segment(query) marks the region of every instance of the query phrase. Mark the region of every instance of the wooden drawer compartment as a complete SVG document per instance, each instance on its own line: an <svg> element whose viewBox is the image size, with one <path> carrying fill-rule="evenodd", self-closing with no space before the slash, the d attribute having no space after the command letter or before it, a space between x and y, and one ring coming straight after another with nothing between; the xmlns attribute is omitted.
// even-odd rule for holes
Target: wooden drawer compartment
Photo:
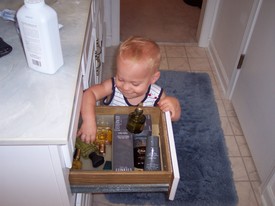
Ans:
<svg viewBox="0 0 275 206"><path fill-rule="evenodd" d="M124 184L126 188L133 186L131 190L133 192L135 192L135 186L137 186L137 192L140 191L140 187L138 185L142 187L153 188L152 191L158 191L157 187L161 191L170 191L172 184L174 180L174 174L172 160L172 156L176 156L171 154L171 141L169 144L169 135L174 135L168 130L167 126L170 120L166 120L167 118L165 113L161 112L159 108L155 107L144 107L144 114L150 114L152 121L152 134L160 137L161 160L162 166L162 171L142 171L138 170L125 172L121 172L109 170L103 170L93 169L89 170L85 169L79 170L71 170L69 176L71 187L73 192L84 192L81 189L82 186L91 188L91 192L105 192L103 191L114 192L120 191ZM96 114L100 116L105 116L103 115L111 116L115 114L128 114L133 111L134 111L135 107L125 107L98 106L96 109ZM94 190L92 185L96 185L96 189ZM108 191L108 187L113 188ZM102 191L98 189L102 187ZM177 171L179 169L176 167Z"/></svg>

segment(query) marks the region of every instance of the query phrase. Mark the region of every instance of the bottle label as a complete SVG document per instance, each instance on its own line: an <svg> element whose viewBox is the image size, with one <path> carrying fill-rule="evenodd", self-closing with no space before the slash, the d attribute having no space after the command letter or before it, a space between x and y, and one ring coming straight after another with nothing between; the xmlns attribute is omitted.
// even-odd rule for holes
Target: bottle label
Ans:
<svg viewBox="0 0 275 206"><path fill-rule="evenodd" d="M60 38L59 34L58 25L57 15L55 11L50 7L46 5L42 1L41 5L32 5L26 4L20 8L17 12L17 18L20 31L26 56L29 67L40 72L51 74L54 74L63 64L63 58L62 54Z"/></svg>
<svg viewBox="0 0 275 206"><path fill-rule="evenodd" d="M40 67L42 66L42 57L41 59L42 51L41 44L39 36L39 30L37 25L29 23L23 22L22 23L22 27L23 31L22 31L25 38L24 39L24 44L25 48L28 52L29 56L29 62L30 60L33 65Z"/></svg>

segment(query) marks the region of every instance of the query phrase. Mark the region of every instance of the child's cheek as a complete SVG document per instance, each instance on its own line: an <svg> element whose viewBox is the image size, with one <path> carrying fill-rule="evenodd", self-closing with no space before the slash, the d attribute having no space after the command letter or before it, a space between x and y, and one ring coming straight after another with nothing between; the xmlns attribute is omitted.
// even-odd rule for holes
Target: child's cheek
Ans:
<svg viewBox="0 0 275 206"><path fill-rule="evenodd" d="M117 87L120 88L121 88L122 85L121 82L117 81L116 84Z"/></svg>

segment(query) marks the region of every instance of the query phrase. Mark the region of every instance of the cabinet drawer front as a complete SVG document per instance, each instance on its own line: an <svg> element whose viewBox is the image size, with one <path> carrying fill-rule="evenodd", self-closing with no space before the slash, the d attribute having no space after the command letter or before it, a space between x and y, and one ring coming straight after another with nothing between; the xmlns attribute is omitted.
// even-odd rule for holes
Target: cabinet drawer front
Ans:
<svg viewBox="0 0 275 206"><path fill-rule="evenodd" d="M172 156L176 156L170 152L175 152L175 148L172 149L169 147L174 146L169 139L172 127L168 129L169 121L171 125L171 120L167 118L166 114L162 112L156 107L143 107L144 114L150 114L152 122L152 134L160 137L161 160L162 166L162 171L142 171L138 170L132 171L122 172L107 170L71 170L69 175L70 183L73 189L73 191L77 191L77 185L81 189L81 185L88 187L93 188L92 185L101 185L103 189L109 186L111 187L115 185L152 185L166 185L167 192L171 189L174 179L175 175L173 169L173 167L178 170L178 168L172 165ZM100 106L96 108L96 115L101 115L128 114L136 108L132 107L120 107ZM159 190L163 191L163 188ZM91 188L91 192L93 192Z"/></svg>
<svg viewBox="0 0 275 206"><path fill-rule="evenodd" d="M64 145L62 145L62 149L64 158L65 164L67 168L71 168L72 166L73 156L74 148L76 137L78 126L78 121L80 114L81 103L83 94L83 85L81 72L78 77L77 87L76 90L74 100L74 107L72 113L69 135L68 140L68 144Z"/></svg>

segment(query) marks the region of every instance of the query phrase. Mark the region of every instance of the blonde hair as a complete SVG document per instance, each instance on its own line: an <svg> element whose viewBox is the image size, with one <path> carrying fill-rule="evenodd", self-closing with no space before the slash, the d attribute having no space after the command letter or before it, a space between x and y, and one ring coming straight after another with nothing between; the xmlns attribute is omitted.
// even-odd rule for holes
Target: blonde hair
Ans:
<svg viewBox="0 0 275 206"><path fill-rule="evenodd" d="M140 61L144 62L147 66L147 68L154 72L157 71L160 65L161 58L160 49L157 43L150 39L142 37L136 36L132 36L128 38L128 39L121 43L118 49L117 58L121 58L123 60L129 60L135 63L137 63Z"/></svg>

